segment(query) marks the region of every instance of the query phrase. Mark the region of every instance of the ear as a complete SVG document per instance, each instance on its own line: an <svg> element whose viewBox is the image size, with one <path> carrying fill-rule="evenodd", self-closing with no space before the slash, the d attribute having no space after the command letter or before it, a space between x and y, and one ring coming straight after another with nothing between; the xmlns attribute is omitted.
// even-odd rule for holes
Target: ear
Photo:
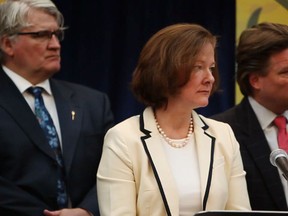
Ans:
<svg viewBox="0 0 288 216"><path fill-rule="evenodd" d="M13 42L9 37L5 36L1 39L0 44L1 49L6 55L11 56L12 56L14 52L13 46Z"/></svg>
<svg viewBox="0 0 288 216"><path fill-rule="evenodd" d="M255 89L259 89L260 85L260 76L256 73L251 73L249 77L249 81L251 86Z"/></svg>

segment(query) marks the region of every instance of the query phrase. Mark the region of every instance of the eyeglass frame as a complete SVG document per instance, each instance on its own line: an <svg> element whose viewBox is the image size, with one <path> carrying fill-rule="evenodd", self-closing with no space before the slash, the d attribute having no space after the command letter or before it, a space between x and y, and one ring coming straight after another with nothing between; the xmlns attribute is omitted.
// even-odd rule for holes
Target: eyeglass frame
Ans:
<svg viewBox="0 0 288 216"><path fill-rule="evenodd" d="M19 32L14 34L17 35L31 35L33 38L38 39L44 39L51 40L52 36L55 35L55 36L58 40L59 41L63 41L64 39L64 30L67 28L60 28L58 29L53 31L47 30L38 31L32 32Z"/></svg>

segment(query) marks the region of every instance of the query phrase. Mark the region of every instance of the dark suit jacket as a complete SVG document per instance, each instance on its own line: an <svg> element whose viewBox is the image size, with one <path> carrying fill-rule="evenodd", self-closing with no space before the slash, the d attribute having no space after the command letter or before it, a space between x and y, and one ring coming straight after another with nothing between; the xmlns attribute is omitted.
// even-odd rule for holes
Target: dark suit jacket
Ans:
<svg viewBox="0 0 288 216"><path fill-rule="evenodd" d="M43 209L57 210L56 197L56 181L57 173L55 157L32 111L22 95L8 76L0 68L0 156L1 160L0 165L0 216L38 216L43 215ZM73 207L80 207L88 210L95 215L99 215L96 193L96 174L102 151L102 143L104 135L113 123L113 117L110 108L109 100L106 95L95 90L82 86L66 82L51 79L50 82L52 91L55 99L61 131L64 161L66 170L68 191ZM76 113L73 121L71 111Z"/></svg>
<svg viewBox="0 0 288 216"><path fill-rule="evenodd" d="M276 167L272 166L269 159L271 151L263 131L253 110L247 98L244 98L240 104L222 113L212 116L211 118L225 122L231 126L240 145L240 147L244 168L247 173L246 177L251 207L254 210L287 210L287 206L283 188L281 182L278 172Z"/></svg>

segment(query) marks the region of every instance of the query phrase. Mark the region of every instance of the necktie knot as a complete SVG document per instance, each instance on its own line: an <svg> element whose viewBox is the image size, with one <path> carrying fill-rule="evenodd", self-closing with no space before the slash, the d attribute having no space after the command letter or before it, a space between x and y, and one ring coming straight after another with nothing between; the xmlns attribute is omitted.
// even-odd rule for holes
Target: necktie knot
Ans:
<svg viewBox="0 0 288 216"><path fill-rule="evenodd" d="M277 135L278 147L281 149L286 150L284 151L288 152L288 138L286 130L286 118L283 116L278 116L274 119L274 123L278 129Z"/></svg>
<svg viewBox="0 0 288 216"><path fill-rule="evenodd" d="M278 116L274 119L274 123L278 129L285 129L286 131L286 118L283 116Z"/></svg>
<svg viewBox="0 0 288 216"><path fill-rule="evenodd" d="M42 93L43 88L41 87L30 87L29 89L28 87L28 92L34 96L36 98L38 98Z"/></svg>

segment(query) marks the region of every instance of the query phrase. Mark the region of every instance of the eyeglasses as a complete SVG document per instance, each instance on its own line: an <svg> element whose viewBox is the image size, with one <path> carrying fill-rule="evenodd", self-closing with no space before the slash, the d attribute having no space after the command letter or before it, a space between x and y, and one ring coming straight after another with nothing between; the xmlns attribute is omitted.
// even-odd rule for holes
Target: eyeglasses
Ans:
<svg viewBox="0 0 288 216"><path fill-rule="evenodd" d="M64 29L57 29L59 30L52 31L46 30L35 32L19 32L15 34L18 35L31 35L33 38L43 40L51 40L52 36L55 35L59 41L62 41L64 38Z"/></svg>

